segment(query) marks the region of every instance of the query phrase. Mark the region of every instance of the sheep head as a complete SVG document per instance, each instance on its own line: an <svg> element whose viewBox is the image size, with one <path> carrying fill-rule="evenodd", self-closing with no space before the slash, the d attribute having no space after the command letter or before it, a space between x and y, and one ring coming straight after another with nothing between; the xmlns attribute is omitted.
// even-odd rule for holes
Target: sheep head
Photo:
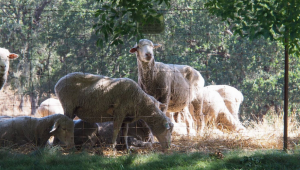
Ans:
<svg viewBox="0 0 300 170"><path fill-rule="evenodd" d="M162 46L159 44L153 44L152 41L145 39L141 39L138 44L137 44L132 48L130 49L130 53L136 53L136 55L139 61L146 62L148 63L149 62L153 60L154 60L153 48L154 49Z"/></svg>
<svg viewBox="0 0 300 170"><path fill-rule="evenodd" d="M161 126L163 126L159 128L163 129L163 132L159 134L155 134L156 137L160 143L163 149L167 149L170 148L171 144L172 137L172 133L174 125L174 124L169 121L165 121Z"/></svg>
<svg viewBox="0 0 300 170"><path fill-rule="evenodd" d="M18 55L13 53L10 53L7 49L3 48L0 48L0 73L2 74L6 74L7 70L8 72L9 65L9 61L10 59L14 59L18 58Z"/></svg>

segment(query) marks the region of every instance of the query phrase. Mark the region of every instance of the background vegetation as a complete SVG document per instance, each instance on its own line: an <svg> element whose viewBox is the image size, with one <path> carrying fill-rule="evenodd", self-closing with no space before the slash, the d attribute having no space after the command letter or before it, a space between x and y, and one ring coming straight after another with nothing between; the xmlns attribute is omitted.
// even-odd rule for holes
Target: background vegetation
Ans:
<svg viewBox="0 0 300 170"><path fill-rule="evenodd" d="M129 54L129 50L135 43L138 38L127 35L119 37L124 43L112 46L112 41L103 42L102 47L96 46L98 39L106 35L97 34L93 26L97 23L101 22L101 18L93 16L98 9L102 9L106 2L51 0L42 0L32 1L14 0L5 1L0 2L2 7L0 14L0 46L7 48L12 52L20 54L21 58L12 62L9 77L9 84L12 88L17 90L17 96L22 100L25 95L30 95L33 115L35 111L35 107L42 101L53 94L55 84L59 78L68 73L76 71L87 72L115 77L127 77L137 80L137 72L135 55ZM163 44L162 48L156 50L156 60L169 63L190 65L199 70L206 81L206 85L215 84L225 84L233 86L241 90L245 98L241 110L242 119L259 119L271 110L280 113L283 105L283 70L284 66L283 59L283 49L282 44L264 39L258 39L251 41L247 38L232 35L230 31L231 26L208 13L202 0L193 0L187 1L173 0L169 8L162 6L157 11L163 15L165 23L164 31L159 34L144 34L144 37L158 43ZM291 55L290 68L290 114L299 114L299 92L300 84L299 57ZM128 18L124 17L121 21L127 22ZM20 109L25 106L20 101Z"/></svg>

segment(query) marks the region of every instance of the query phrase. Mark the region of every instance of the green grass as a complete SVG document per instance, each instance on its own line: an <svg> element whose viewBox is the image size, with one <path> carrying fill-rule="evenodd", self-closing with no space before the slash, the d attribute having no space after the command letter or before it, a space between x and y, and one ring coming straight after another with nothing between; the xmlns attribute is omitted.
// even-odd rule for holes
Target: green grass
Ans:
<svg viewBox="0 0 300 170"><path fill-rule="evenodd" d="M180 153L164 154L152 153L145 155L138 155L134 154L117 157L107 157L92 155L84 152L80 153L73 153L66 155L62 154L59 150L50 148L45 149L26 154L12 153L8 151L0 150L0 170L4 169L23 170L21 169L54 170L58 170L62 169L71 170L97 170L95 169L120 170L124 169L133 170L139 170L170 169L178 170L209 169L223 170L230 169L270 169L274 170L278 169L282 170L287 169L300 169L300 154L297 150L293 153L286 153L282 151L277 151L273 150L249 152L243 151L234 151L223 153L224 157L222 160L212 154L208 154L199 152L193 153Z"/></svg>

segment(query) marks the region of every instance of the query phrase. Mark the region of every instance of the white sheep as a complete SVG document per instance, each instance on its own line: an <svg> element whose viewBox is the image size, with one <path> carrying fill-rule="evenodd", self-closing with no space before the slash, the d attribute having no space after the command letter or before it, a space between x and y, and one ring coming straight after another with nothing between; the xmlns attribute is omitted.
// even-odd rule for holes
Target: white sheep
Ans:
<svg viewBox="0 0 300 170"><path fill-rule="evenodd" d="M44 100L40 105L37 110L37 117L44 117L49 115L58 114L64 114L64 111L59 100L54 98L49 98L45 100Z"/></svg>
<svg viewBox="0 0 300 170"><path fill-rule="evenodd" d="M196 91L204 87L204 79L198 71L191 67L186 65L166 64L159 62L155 62L154 54L152 50L161 46L160 44L154 44L149 40L145 39L141 39L134 47L130 49L130 53L135 53L137 58L138 72L138 83L141 88L148 94L152 96L162 103L166 105L166 107L162 109L164 113L169 112L179 112L189 105L191 101L195 98ZM188 131L190 131L192 127L193 121L187 121ZM190 118L185 120L191 120Z"/></svg>
<svg viewBox="0 0 300 170"><path fill-rule="evenodd" d="M227 108L223 99L218 92L217 92L206 87L204 87L201 92L201 93L198 94L198 99L197 99L192 102L198 102L198 108L190 112L194 113L194 118L196 119L198 127L198 132L202 133L205 126L209 124L216 125L220 126L229 130L238 132L246 130L244 126L240 123L240 121L235 119L235 117L231 114ZM202 116L201 111L201 109L203 114ZM203 106L202 108L200 107Z"/></svg>
<svg viewBox="0 0 300 170"><path fill-rule="evenodd" d="M130 79L124 78L112 78L100 75L95 75L86 73L74 72L76 73L71 73L61 78L55 86L55 92L61 103L64 109L64 114L71 118L76 116L85 121L92 123L112 121L114 122L114 127L112 141L114 149L115 148L117 136L121 128L123 121L127 124L142 119L148 124L152 132L157 138L164 149L170 147L171 141L171 134L173 129L173 125L170 120L156 105L157 101L148 95L139 87L137 83ZM123 136L127 136L126 131Z"/></svg>
<svg viewBox="0 0 300 170"><path fill-rule="evenodd" d="M224 101L227 107L230 112L235 118L235 119L239 121L239 117L238 114L240 106L243 101L244 98L242 93L240 91L233 87L228 85L211 85L205 87L208 88L208 89L216 91L220 94Z"/></svg>
<svg viewBox="0 0 300 170"><path fill-rule="evenodd" d="M4 48L0 48L0 90L1 90L6 82L9 68L9 61L10 59L14 59L18 58L18 55L13 53L10 53L9 50L8 50Z"/></svg>
<svg viewBox="0 0 300 170"><path fill-rule="evenodd" d="M22 145L28 143L32 143L38 146L45 146L49 138L53 136L57 137L61 142L69 147L74 147L74 124L71 119L64 115L59 114L55 114L42 118L38 118L26 116L11 118L0 122L0 138L2 146L12 145L13 144Z"/></svg>

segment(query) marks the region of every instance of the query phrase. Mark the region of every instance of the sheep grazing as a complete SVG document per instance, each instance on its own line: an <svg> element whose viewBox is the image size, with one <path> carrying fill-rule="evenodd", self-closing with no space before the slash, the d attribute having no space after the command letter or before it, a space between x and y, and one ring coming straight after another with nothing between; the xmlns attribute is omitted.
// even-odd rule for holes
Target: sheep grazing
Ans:
<svg viewBox="0 0 300 170"><path fill-rule="evenodd" d="M28 143L32 143L42 147L46 145L49 138L53 136L57 137L61 142L69 147L74 147L74 124L72 120L66 116L60 114L51 115L46 117L40 118L26 116L11 118L7 120L0 122L0 137L2 146L9 146L13 144L22 145Z"/></svg>
<svg viewBox="0 0 300 170"><path fill-rule="evenodd" d="M171 143L171 134L173 129L173 125L170 120L156 105L157 101L148 95L139 87L137 83L130 79L124 78L112 78L100 75L95 75L86 73L74 72L76 73L71 73L61 78L55 86L55 92L61 103L64 109L64 114L71 118L77 116L81 119L87 122L92 123L112 121L114 126L112 138L113 147L115 148L117 136L121 128L123 121L127 124L138 120L143 119L149 126L152 132L157 138L164 149L169 148ZM122 135L127 136L126 132Z"/></svg>
<svg viewBox="0 0 300 170"><path fill-rule="evenodd" d="M190 111L194 113L194 118L196 119L198 127L198 132L202 133L205 126L209 124L221 126L221 127L229 130L238 132L246 130L245 129L245 127L241 124L239 120L236 120L232 114L231 114L227 108L223 99L218 92L217 92L206 87L204 87L197 100L193 101L198 103L198 108L193 111ZM204 117L198 117L202 115L203 114L199 111L202 110ZM204 107L201 109L201 105Z"/></svg>
<svg viewBox="0 0 300 170"><path fill-rule="evenodd" d="M45 100L44 100L40 105L37 110L37 116L39 117L43 117L55 114L64 114L64 111L59 100L54 98L49 98Z"/></svg>
<svg viewBox="0 0 300 170"><path fill-rule="evenodd" d="M81 148L81 146L93 146L105 144L111 144L113 131L113 122L91 123L86 122L79 119L79 120L74 121L75 126L74 127L74 140L76 148ZM132 147L132 148L137 147L152 147L153 137L148 125L141 119L136 122L130 123L128 131L128 145ZM117 144L116 149L124 149L125 142L123 136L122 131L120 131L117 140Z"/></svg>
<svg viewBox="0 0 300 170"><path fill-rule="evenodd" d="M238 114L240 106L240 105L243 101L244 98L242 93L240 91L233 87L228 85L209 85L211 86L206 86L206 88L212 90L216 91L220 94L224 101L227 107L230 112L235 118L235 119L239 121L239 117Z"/></svg>
<svg viewBox="0 0 300 170"><path fill-rule="evenodd" d="M154 56L153 49L160 47L161 45L157 44L153 44L150 40L145 39L141 39L134 47L130 49L130 53L135 53L137 58L138 72L138 83L141 88L148 94L152 96L162 103L166 105L166 107L162 109L164 113L169 112L179 112L189 105L191 101L195 98L195 94L204 86L204 79L198 71L191 67L186 65L166 64L159 62L155 62ZM190 131L190 127L193 122L189 121L187 123Z"/></svg>
<svg viewBox="0 0 300 170"><path fill-rule="evenodd" d="M14 59L18 58L18 55L13 53L10 53L7 49L3 48L0 48L0 90L1 90L6 82L9 68L9 61L10 59Z"/></svg>

